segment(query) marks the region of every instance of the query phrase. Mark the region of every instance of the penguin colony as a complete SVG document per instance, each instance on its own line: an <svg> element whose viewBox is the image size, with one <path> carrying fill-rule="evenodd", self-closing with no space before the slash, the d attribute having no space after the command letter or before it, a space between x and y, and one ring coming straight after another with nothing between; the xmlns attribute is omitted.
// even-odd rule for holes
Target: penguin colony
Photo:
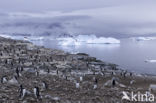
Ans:
<svg viewBox="0 0 156 103"><path fill-rule="evenodd" d="M36 46L26 41L15 40L3 38L0 38L0 69L1 67L0 74L1 79L0 88L0 102L23 103L21 102L30 103L58 103L75 102L84 103L86 100L89 103L101 102L110 103L115 102L122 103L120 95L120 92L129 88L129 90L134 90L138 88L137 86L137 81L145 83L145 81L150 84L156 82L142 77L137 78L137 77L134 73L126 71L119 69L115 64L105 63L93 57L88 56L88 55L83 53L73 54L66 53L62 51L58 50L53 50L42 47ZM147 90L144 87L143 90ZM134 84L136 87L133 87Z"/></svg>

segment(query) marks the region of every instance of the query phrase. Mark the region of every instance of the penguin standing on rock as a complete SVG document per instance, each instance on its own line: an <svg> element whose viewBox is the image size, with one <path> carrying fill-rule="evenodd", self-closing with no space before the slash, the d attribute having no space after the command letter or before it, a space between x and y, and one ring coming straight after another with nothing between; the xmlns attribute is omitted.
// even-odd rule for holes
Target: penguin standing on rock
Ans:
<svg viewBox="0 0 156 103"><path fill-rule="evenodd" d="M65 79L68 80L68 76L65 76Z"/></svg>
<svg viewBox="0 0 156 103"><path fill-rule="evenodd" d="M76 88L79 88L80 87L80 83L76 82Z"/></svg>
<svg viewBox="0 0 156 103"><path fill-rule="evenodd" d="M98 82L98 81L95 77L95 84L99 83Z"/></svg>
<svg viewBox="0 0 156 103"><path fill-rule="evenodd" d="M35 74L37 76L39 76L39 71L36 71Z"/></svg>
<svg viewBox="0 0 156 103"><path fill-rule="evenodd" d="M83 81L83 77L81 75L80 77L80 82L82 82Z"/></svg>
<svg viewBox="0 0 156 103"><path fill-rule="evenodd" d="M126 77L127 71L124 71L123 73L123 77Z"/></svg>
<svg viewBox="0 0 156 103"><path fill-rule="evenodd" d="M58 68L56 71L57 75L59 74Z"/></svg>
<svg viewBox="0 0 156 103"><path fill-rule="evenodd" d="M39 87L35 87L34 90L34 94L37 99L38 97L39 99L40 95Z"/></svg>
<svg viewBox="0 0 156 103"><path fill-rule="evenodd" d="M20 76L18 67L17 66L16 71L17 77L19 77Z"/></svg>
<svg viewBox="0 0 156 103"><path fill-rule="evenodd" d="M21 66L20 70L22 73L23 69L23 66Z"/></svg>
<svg viewBox="0 0 156 103"><path fill-rule="evenodd" d="M24 86L20 85L20 91L19 89L20 93L19 97L21 98L24 98L26 94L26 89L22 87Z"/></svg>
<svg viewBox="0 0 156 103"><path fill-rule="evenodd" d="M13 61L11 61L10 65L11 63L11 67L13 67L14 63L13 65Z"/></svg>
<svg viewBox="0 0 156 103"><path fill-rule="evenodd" d="M8 64L8 60L6 58L5 63L6 64Z"/></svg>
<svg viewBox="0 0 156 103"><path fill-rule="evenodd" d="M48 84L44 81L43 80L42 85L44 89L48 89Z"/></svg>
<svg viewBox="0 0 156 103"><path fill-rule="evenodd" d="M47 73L50 73L50 69L48 67L47 69Z"/></svg>
<svg viewBox="0 0 156 103"><path fill-rule="evenodd" d="M1 51L0 56L3 56L3 53Z"/></svg>
<svg viewBox="0 0 156 103"><path fill-rule="evenodd" d="M116 84L116 80L113 76L112 81L112 86L114 87Z"/></svg>
<svg viewBox="0 0 156 103"><path fill-rule="evenodd" d="M97 85L98 81L95 77L95 81L94 84L93 89L97 89Z"/></svg>

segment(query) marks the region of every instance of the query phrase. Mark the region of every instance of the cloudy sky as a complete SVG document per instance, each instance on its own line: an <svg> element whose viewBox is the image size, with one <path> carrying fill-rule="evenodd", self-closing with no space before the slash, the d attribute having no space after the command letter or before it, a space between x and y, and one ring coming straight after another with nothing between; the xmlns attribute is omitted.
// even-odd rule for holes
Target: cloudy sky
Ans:
<svg viewBox="0 0 156 103"><path fill-rule="evenodd" d="M47 31L53 33L60 33L64 32L74 34L81 34L79 33L88 34L94 34L106 36L113 35L113 36L124 35L143 35L154 34L155 36L156 30L156 12L155 14L156 8L156 0L0 0L0 16L1 26L0 30L4 32L9 29L12 32L20 32L27 31L28 28L31 32L35 33L40 30L45 32ZM49 25L53 25L57 27L48 29ZM30 29L31 25L33 27ZM42 25L47 25L45 26Z"/></svg>

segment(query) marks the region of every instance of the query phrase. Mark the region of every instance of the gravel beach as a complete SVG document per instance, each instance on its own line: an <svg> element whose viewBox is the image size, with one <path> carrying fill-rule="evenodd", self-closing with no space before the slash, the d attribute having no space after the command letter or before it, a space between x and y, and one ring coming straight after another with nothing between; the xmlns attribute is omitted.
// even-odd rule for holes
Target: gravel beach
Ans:
<svg viewBox="0 0 156 103"><path fill-rule="evenodd" d="M36 46L31 43L27 41L14 40L0 37L0 75L1 79L0 88L0 103L128 103L126 102L133 103L142 103L142 101L135 101L122 99L124 91L130 96L132 92L139 92L144 94L147 92L156 95L156 76L135 73L120 69L117 65L105 62L102 61L83 53L73 54L68 53L60 50L52 49L45 48L40 46Z"/></svg>

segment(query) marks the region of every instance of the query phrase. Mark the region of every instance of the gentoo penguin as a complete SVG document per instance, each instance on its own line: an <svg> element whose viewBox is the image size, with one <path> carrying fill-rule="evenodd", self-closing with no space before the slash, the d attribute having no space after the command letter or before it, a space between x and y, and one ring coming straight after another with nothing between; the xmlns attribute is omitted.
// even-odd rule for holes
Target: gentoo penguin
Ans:
<svg viewBox="0 0 156 103"><path fill-rule="evenodd" d="M95 81L94 84L93 89L97 89L97 85L98 81L95 77Z"/></svg>
<svg viewBox="0 0 156 103"><path fill-rule="evenodd" d="M49 62L49 59L47 59L47 62Z"/></svg>
<svg viewBox="0 0 156 103"><path fill-rule="evenodd" d="M24 98L26 94L26 89L22 87L24 86L20 85L20 91L19 89L20 93L19 97L21 98Z"/></svg>
<svg viewBox="0 0 156 103"><path fill-rule="evenodd" d="M16 55L19 57L19 56L18 52ZM19 62L20 64L20 61Z"/></svg>
<svg viewBox="0 0 156 103"><path fill-rule="evenodd" d="M121 71L120 75L123 76L123 73Z"/></svg>
<svg viewBox="0 0 156 103"><path fill-rule="evenodd" d="M80 86L80 85L77 81L76 83L76 88L79 88Z"/></svg>
<svg viewBox="0 0 156 103"><path fill-rule="evenodd" d="M21 66L20 70L22 73L23 69L23 66Z"/></svg>
<svg viewBox="0 0 156 103"><path fill-rule="evenodd" d="M95 84L99 83L98 82L98 81L95 77Z"/></svg>
<svg viewBox="0 0 156 103"><path fill-rule="evenodd" d="M112 72L112 74L111 72L112 76L116 73Z"/></svg>
<svg viewBox="0 0 156 103"><path fill-rule="evenodd" d="M114 77L112 79L112 86L114 87L116 85L116 81Z"/></svg>
<svg viewBox="0 0 156 103"><path fill-rule="evenodd" d="M105 72L103 71L101 71L101 75L104 76L105 76Z"/></svg>
<svg viewBox="0 0 156 103"><path fill-rule="evenodd" d="M124 71L123 76L126 77L127 71Z"/></svg>
<svg viewBox="0 0 156 103"><path fill-rule="evenodd" d="M37 67L34 67L34 70L37 71Z"/></svg>
<svg viewBox="0 0 156 103"><path fill-rule="evenodd" d="M89 62L85 63L87 64L87 67L89 67Z"/></svg>
<svg viewBox="0 0 156 103"><path fill-rule="evenodd" d="M93 89L97 89L97 84L94 84Z"/></svg>
<svg viewBox="0 0 156 103"><path fill-rule="evenodd" d="M0 55L3 56L3 53L1 51Z"/></svg>
<svg viewBox="0 0 156 103"><path fill-rule="evenodd" d="M32 54L31 56L30 54L30 58L33 58Z"/></svg>
<svg viewBox="0 0 156 103"><path fill-rule="evenodd" d="M60 71L56 70L57 75L60 73L58 72Z"/></svg>
<svg viewBox="0 0 156 103"><path fill-rule="evenodd" d="M68 76L65 76L65 79L68 80Z"/></svg>
<svg viewBox="0 0 156 103"><path fill-rule="evenodd" d="M19 77L20 76L18 67L17 66L16 71L17 77Z"/></svg>
<svg viewBox="0 0 156 103"><path fill-rule="evenodd" d="M5 63L6 64L8 64L8 60L6 58Z"/></svg>
<svg viewBox="0 0 156 103"><path fill-rule="evenodd" d="M50 69L48 67L47 69L47 73L50 73Z"/></svg>
<svg viewBox="0 0 156 103"><path fill-rule="evenodd" d="M39 72L37 70L35 73L36 76L39 76Z"/></svg>
<svg viewBox="0 0 156 103"><path fill-rule="evenodd" d="M1 83L6 83L7 81L6 75L5 77L4 75L1 79Z"/></svg>
<svg viewBox="0 0 156 103"><path fill-rule="evenodd" d="M38 97L39 99L40 95L39 87L34 87L34 94L37 99Z"/></svg>
<svg viewBox="0 0 156 103"><path fill-rule="evenodd" d="M81 75L80 79L81 83L83 81L83 77Z"/></svg>
<svg viewBox="0 0 156 103"><path fill-rule="evenodd" d="M43 80L42 85L44 89L48 89L48 84L44 81Z"/></svg>
<svg viewBox="0 0 156 103"><path fill-rule="evenodd" d="M135 80L131 80L130 83L131 85L135 83Z"/></svg>
<svg viewBox="0 0 156 103"><path fill-rule="evenodd" d="M11 64L12 68L14 64L13 63L12 61Z"/></svg>

